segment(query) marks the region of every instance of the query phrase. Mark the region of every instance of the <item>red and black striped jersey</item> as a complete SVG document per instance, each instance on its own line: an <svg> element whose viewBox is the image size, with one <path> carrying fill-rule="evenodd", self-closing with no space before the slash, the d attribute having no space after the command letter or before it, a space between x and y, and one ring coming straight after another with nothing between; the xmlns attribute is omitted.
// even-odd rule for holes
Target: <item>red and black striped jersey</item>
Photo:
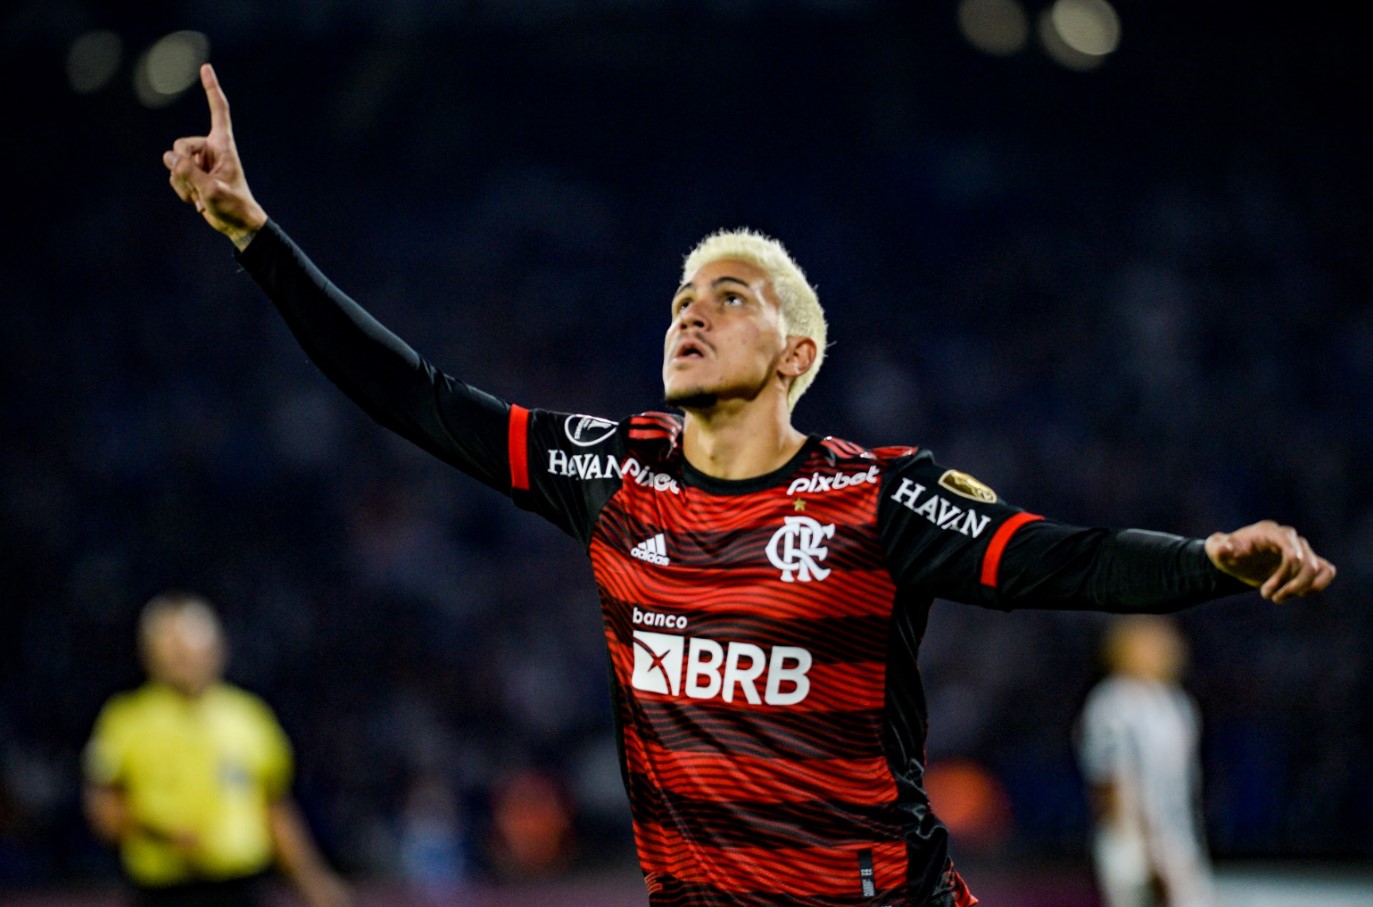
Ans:
<svg viewBox="0 0 1373 907"><path fill-rule="evenodd" d="M1241 588L1210 565L1199 540L1134 530L1085 529L1041 519L1001 500L989 487L911 447L868 449L833 438L814 436L792 460L773 473L744 481L725 481L700 473L682 456L680 417L652 412L619 421L518 407L469 386L432 365L329 283L275 224L266 226L238 259L267 292L314 363L378 422L549 520L580 541L593 563L612 668L616 727L640 860L654 906L956 907L975 903L949 859L947 831L936 819L922 785L927 714L916 663L930 605L935 597L987 606L1142 611L1174 610Z"/></svg>
<svg viewBox="0 0 1373 907"><path fill-rule="evenodd" d="M988 544L1026 518L971 478L938 467L930 456L907 447L871 451L834 438L811 438L797 457L773 474L744 481L721 481L695 471L681 454L679 418L647 413L622 422L514 408L510 445L515 499L586 542L599 592L613 676L621 752L642 867L655 904L973 904L947 855L946 830L936 821L922 788L925 712L916 666L917 649L935 589L968 598L967 577L994 585L1001 545Z"/></svg>

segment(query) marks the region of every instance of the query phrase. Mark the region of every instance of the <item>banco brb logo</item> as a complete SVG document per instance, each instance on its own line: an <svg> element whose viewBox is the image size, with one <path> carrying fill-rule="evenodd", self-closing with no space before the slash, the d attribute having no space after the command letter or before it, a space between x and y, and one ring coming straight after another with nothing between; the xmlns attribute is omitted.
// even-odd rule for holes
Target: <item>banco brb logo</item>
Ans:
<svg viewBox="0 0 1373 907"><path fill-rule="evenodd" d="M774 533L767 546L766 553L771 563L781 571L781 579L786 582L808 582L812 580L822 581L828 577L832 570L820 566L819 562L827 557L828 552L823 543L834 536L835 524L822 524L808 516L790 516L783 519L785 524Z"/></svg>
<svg viewBox="0 0 1373 907"><path fill-rule="evenodd" d="M738 697L751 704L793 705L807 698L811 686L807 673L814 662L811 653L802 647L774 646L769 651L755 644L737 641L720 642L702 637L687 637L643 631L634 631L634 664L631 686L644 692L702 700L718 698L733 703Z"/></svg>

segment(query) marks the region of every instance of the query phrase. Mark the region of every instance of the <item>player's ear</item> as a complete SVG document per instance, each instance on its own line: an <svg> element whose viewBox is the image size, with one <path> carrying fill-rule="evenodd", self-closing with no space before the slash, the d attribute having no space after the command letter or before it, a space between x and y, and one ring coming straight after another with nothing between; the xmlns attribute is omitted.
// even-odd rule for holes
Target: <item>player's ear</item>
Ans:
<svg viewBox="0 0 1373 907"><path fill-rule="evenodd" d="M779 371L788 377L795 378L808 372L813 366L816 360L817 346L813 338L792 335L787 337L787 343L779 364Z"/></svg>

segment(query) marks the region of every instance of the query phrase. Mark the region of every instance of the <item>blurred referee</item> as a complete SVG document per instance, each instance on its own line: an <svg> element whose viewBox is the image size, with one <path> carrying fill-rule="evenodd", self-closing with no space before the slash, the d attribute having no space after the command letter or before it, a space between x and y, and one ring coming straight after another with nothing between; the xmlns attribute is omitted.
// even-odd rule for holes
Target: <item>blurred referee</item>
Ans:
<svg viewBox="0 0 1373 907"><path fill-rule="evenodd" d="M134 907L255 907L263 902L263 885L278 865L312 907L344 907L351 902L347 888L322 860L289 794L292 770L291 746L271 710L260 698L221 680L226 650L220 621L206 600L186 593L164 593L149 601L141 615L138 640L149 680L138 689L115 695L102 709L85 752L85 808L96 835L118 847Z"/></svg>

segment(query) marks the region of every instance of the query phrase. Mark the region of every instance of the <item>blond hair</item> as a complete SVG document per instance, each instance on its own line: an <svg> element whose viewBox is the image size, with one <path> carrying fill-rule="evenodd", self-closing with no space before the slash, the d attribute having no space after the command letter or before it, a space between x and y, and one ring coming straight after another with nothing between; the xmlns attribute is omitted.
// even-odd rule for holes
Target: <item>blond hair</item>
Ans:
<svg viewBox="0 0 1373 907"><path fill-rule="evenodd" d="M687 283L700 268L709 263L724 259L739 259L758 266L767 273L780 305L781 324L784 335L810 338L816 345L815 359L808 370L794 379L788 391L788 406L794 409L796 402L812 383L823 361L826 347L827 325L817 294L801 269L778 240L747 228L721 230L704 237L684 259L682 283Z"/></svg>

